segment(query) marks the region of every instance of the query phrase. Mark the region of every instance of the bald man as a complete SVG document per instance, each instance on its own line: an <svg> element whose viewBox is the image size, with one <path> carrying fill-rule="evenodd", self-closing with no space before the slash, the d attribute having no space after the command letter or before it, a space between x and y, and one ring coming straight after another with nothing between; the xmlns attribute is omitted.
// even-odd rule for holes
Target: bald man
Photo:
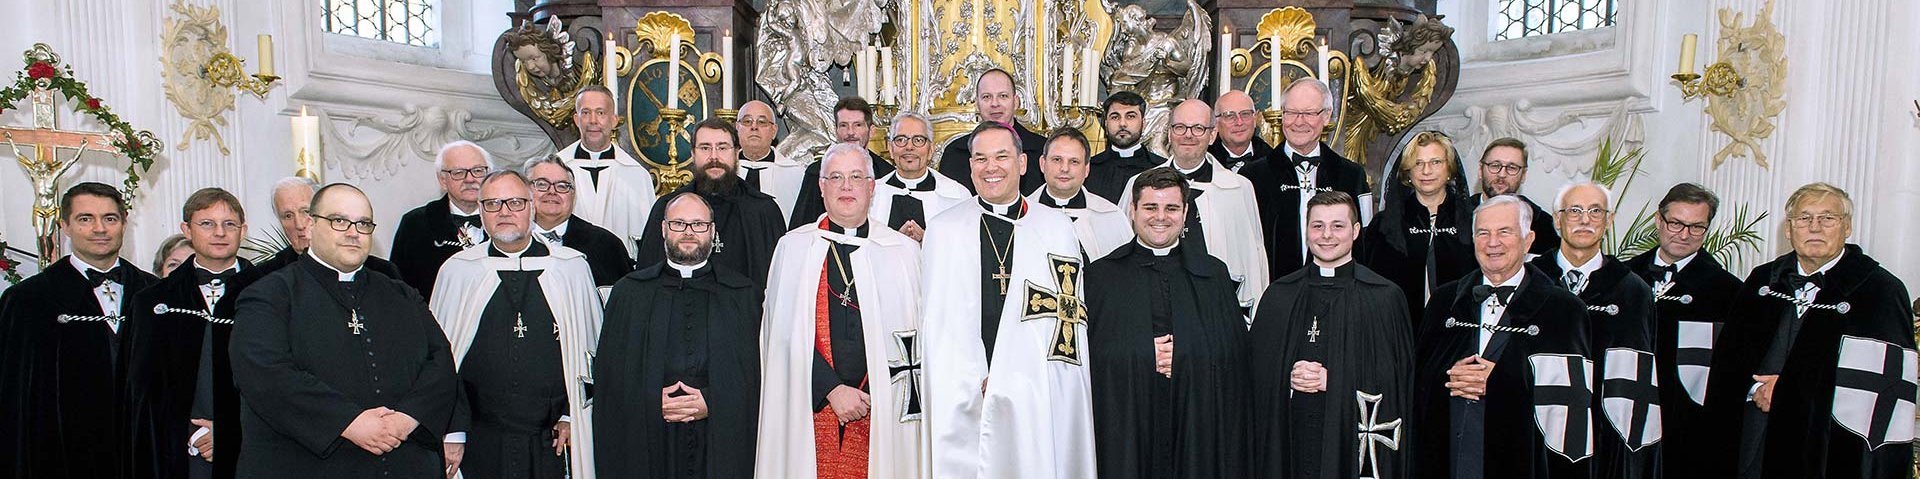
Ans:
<svg viewBox="0 0 1920 479"><path fill-rule="evenodd" d="M1266 158L1273 148L1256 135L1261 118L1250 97L1242 91L1230 90L1217 99L1213 113L1218 127L1218 139L1209 147L1208 152L1225 167L1237 172L1247 163Z"/></svg>
<svg viewBox="0 0 1920 479"><path fill-rule="evenodd" d="M1233 280L1238 284L1238 296L1241 308L1252 308L1268 283L1267 253L1260 241L1255 189L1248 179L1228 169L1206 153L1207 145L1214 143L1215 126L1210 107L1198 99L1184 101L1174 107L1170 117L1170 126L1166 133L1170 159L1162 165L1172 167L1188 181L1190 189L1188 216L1183 237L1186 243L1226 263ZM1135 180L1129 179L1118 204L1133 205L1131 191Z"/></svg>
<svg viewBox="0 0 1920 479"><path fill-rule="evenodd" d="M741 106L735 125L740 137L740 157L738 173L749 187L773 197L781 212L782 218L791 217L808 165L804 159L787 158L773 148L773 143L780 131L771 106L755 99Z"/></svg>

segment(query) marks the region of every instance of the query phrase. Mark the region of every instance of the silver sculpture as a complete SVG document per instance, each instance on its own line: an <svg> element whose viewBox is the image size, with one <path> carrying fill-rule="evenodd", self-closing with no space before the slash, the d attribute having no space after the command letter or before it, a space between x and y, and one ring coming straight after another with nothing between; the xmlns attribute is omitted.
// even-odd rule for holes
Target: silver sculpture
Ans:
<svg viewBox="0 0 1920 479"><path fill-rule="evenodd" d="M814 0L774 0L769 3L758 29L761 37L756 47L757 67L755 83L766 90L778 110L778 116L785 119L787 131L778 148L781 155L797 158L812 158L817 152L834 143L832 106L838 100L827 71L835 65L850 65L856 54L872 35L879 33L886 16L880 5L870 0L840 1Z"/></svg>
<svg viewBox="0 0 1920 479"><path fill-rule="evenodd" d="M1144 8L1133 4L1119 6L1111 0L1104 0L1103 5L1113 19L1115 34L1100 65L1107 92L1134 91L1147 100L1145 132L1166 132L1171 106L1181 100L1195 98L1208 83L1212 32L1210 16L1193 0L1186 0L1188 10L1177 29L1170 32L1154 31L1156 21ZM1163 155L1166 151L1165 135L1149 134L1146 138L1149 149Z"/></svg>

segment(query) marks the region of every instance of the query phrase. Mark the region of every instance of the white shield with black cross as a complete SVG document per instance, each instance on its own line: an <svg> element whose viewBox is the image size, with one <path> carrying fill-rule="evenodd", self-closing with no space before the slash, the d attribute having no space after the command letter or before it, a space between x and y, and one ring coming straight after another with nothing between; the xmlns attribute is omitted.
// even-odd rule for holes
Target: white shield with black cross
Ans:
<svg viewBox="0 0 1920 479"><path fill-rule="evenodd" d="M1679 385L1693 403L1703 406L1707 388L1714 345L1722 327L1721 323L1688 321L1677 321L1675 364Z"/></svg>
<svg viewBox="0 0 1920 479"><path fill-rule="evenodd" d="M1536 424L1548 449L1574 463L1591 456L1593 449L1592 415L1593 389L1592 361L1581 355L1540 353L1529 356L1533 379L1533 396Z"/></svg>
<svg viewBox="0 0 1920 479"><path fill-rule="evenodd" d="M1920 393L1920 369L1916 369L1916 351L1872 338L1843 336L1836 371L1832 414L1835 421L1865 441L1869 450L1888 444L1913 442L1915 436L1915 396Z"/></svg>
<svg viewBox="0 0 1920 479"><path fill-rule="evenodd" d="M1627 447L1636 451L1648 445L1657 443L1663 435L1655 360L1653 353L1625 348L1613 348L1606 351L1604 359L1604 378L1601 384L1602 399L1601 406L1613 430L1618 433Z"/></svg>

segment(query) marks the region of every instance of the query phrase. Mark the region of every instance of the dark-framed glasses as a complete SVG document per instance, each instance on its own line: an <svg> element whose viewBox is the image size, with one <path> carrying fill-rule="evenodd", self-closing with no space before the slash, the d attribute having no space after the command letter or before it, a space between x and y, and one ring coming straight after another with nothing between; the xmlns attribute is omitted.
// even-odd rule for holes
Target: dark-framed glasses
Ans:
<svg viewBox="0 0 1920 479"><path fill-rule="evenodd" d="M352 229L362 234L373 234L377 226L376 223L370 220L360 220L356 221L346 217L334 215L317 215L310 213L308 215L316 220L324 220L332 230L339 232L345 232Z"/></svg>
<svg viewBox="0 0 1920 479"><path fill-rule="evenodd" d="M526 209L531 200L527 198L496 198L494 199L484 199L479 202L483 211L491 213L500 211L503 207L510 211L516 212L523 211Z"/></svg>
<svg viewBox="0 0 1920 479"><path fill-rule="evenodd" d="M1664 231L1674 234L1686 233L1690 235L1703 235L1708 231L1708 224L1690 224L1666 218L1663 214L1661 218Z"/></svg>
<svg viewBox="0 0 1920 479"><path fill-rule="evenodd" d="M544 179L539 179L531 182L531 188L535 191L542 192L571 193L574 189L574 183L566 181L555 181L551 182Z"/></svg>
<svg viewBox="0 0 1920 479"><path fill-rule="evenodd" d="M889 139L891 143L898 145L909 145L915 147L920 147L928 145L931 141L929 137L924 135L895 135Z"/></svg>
<svg viewBox="0 0 1920 479"><path fill-rule="evenodd" d="M1525 171L1527 167L1523 165L1481 161L1480 164L1482 168L1489 172L1504 176L1515 175Z"/></svg>
<svg viewBox="0 0 1920 479"><path fill-rule="evenodd" d="M1597 208L1569 207L1558 210L1558 212L1568 217L1575 219L1602 219L1611 211L1604 208Z"/></svg>
<svg viewBox="0 0 1920 479"><path fill-rule="evenodd" d="M486 166L480 166L466 169L440 169L439 173L452 179L457 180L463 180L469 178L483 178L490 172L490 168Z"/></svg>
<svg viewBox="0 0 1920 479"><path fill-rule="evenodd" d="M1215 128L1209 125L1200 125L1174 124L1169 127L1169 132L1181 136L1195 136L1204 135Z"/></svg>
<svg viewBox="0 0 1920 479"><path fill-rule="evenodd" d="M710 221L691 221L670 220L666 222L667 230L674 232L682 232L691 231L695 233L705 233L712 230L714 223Z"/></svg>

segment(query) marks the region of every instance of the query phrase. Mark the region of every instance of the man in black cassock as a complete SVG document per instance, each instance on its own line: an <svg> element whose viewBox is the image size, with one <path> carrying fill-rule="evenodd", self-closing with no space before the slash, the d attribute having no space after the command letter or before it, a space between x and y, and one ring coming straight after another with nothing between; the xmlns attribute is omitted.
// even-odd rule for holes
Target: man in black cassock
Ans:
<svg viewBox="0 0 1920 479"><path fill-rule="evenodd" d="M236 436L240 435L238 395L233 385L227 345L231 335L234 302L221 300L236 291L228 282L237 272L253 266L236 255L247 234L244 211L238 198L219 188L204 188L189 196L183 207L181 228L194 252L190 260L154 285L134 294L126 330L127 381L124 402L129 420L128 475L141 478L233 478L238 451Z"/></svg>
<svg viewBox="0 0 1920 479"><path fill-rule="evenodd" d="M1708 253L1702 251L1709 224L1716 215L1719 200L1711 191L1690 182L1674 185L1660 202L1655 221L1659 246L1627 261L1626 266L1650 285L1654 301L1655 355L1658 375L1665 475L1669 477L1724 477L1714 464L1732 464L1729 460L1712 456L1729 450L1738 438L1716 428L1707 420L1713 415L1704 407L1711 363L1718 332L1722 329L1741 282Z"/></svg>
<svg viewBox="0 0 1920 479"><path fill-rule="evenodd" d="M1596 478L1651 478L1660 476L1663 438L1657 368L1653 344L1654 311L1651 288L1618 259L1601 253L1601 243L1613 219L1611 193L1596 183L1575 183L1562 188L1556 200L1556 222L1562 239L1558 248L1529 262L1578 297L1586 307L1590 326L1593 355L1597 368L1592 421L1596 425L1594 467Z"/></svg>
<svg viewBox="0 0 1920 479"><path fill-rule="evenodd" d="M1161 167L1142 172L1132 184L1131 222L1137 238L1087 268L1088 343L1089 354L1097 470L1101 478L1203 478L1246 476L1246 334L1233 280L1222 261L1180 243L1188 205L1186 180L1173 168ZM1176 337L1180 354L1173 354Z"/></svg>
<svg viewBox="0 0 1920 479"><path fill-rule="evenodd" d="M0 411L7 415L0 428L0 475L23 478L93 478L117 476L122 463L125 425L118 407L123 377L122 331L132 295L157 280L119 257L126 221L123 197L113 186L88 181L69 188L61 198L59 227L73 247L73 253L49 264L46 269L7 289L0 297Z"/></svg>
<svg viewBox="0 0 1920 479"><path fill-rule="evenodd" d="M1399 287L1353 260L1354 245L1362 228L1353 198L1341 192L1323 192L1309 200L1308 238L1315 265L1279 278L1265 292L1249 332L1254 344L1266 346L1254 349L1250 368L1252 381L1251 443L1257 445L1251 454L1253 477L1292 478L1413 477L1407 418L1410 413L1414 354L1412 327Z"/></svg>
<svg viewBox="0 0 1920 479"><path fill-rule="evenodd" d="M1414 457L1419 476L1464 479L1525 477L1546 478L1582 478L1591 477L1594 428L1590 411L1593 407L1594 363L1590 359L1589 323L1582 303L1547 274L1524 262L1532 236L1529 229L1531 210L1518 198L1501 196L1482 204L1474 214L1475 255L1480 269L1438 289L1417 334L1412 422Z"/></svg>
<svg viewBox="0 0 1920 479"><path fill-rule="evenodd" d="M1435 288L1459 278L1477 267L1473 257L1471 233L1471 207L1467 203L1467 183L1451 139L1438 132L1428 131L1415 134L1408 142L1403 153L1393 165L1394 174L1381 192L1383 209L1366 228L1356 255L1365 266L1396 284L1405 296L1411 321L1418 322Z"/></svg>
<svg viewBox="0 0 1920 479"><path fill-rule="evenodd" d="M465 248L486 241L485 234L480 225L478 205L479 182L490 171L491 157L483 148L471 142L460 140L444 145L436 156L436 177L444 195L406 213L401 220L393 238L392 255L405 283L424 296L431 294L439 267L449 257Z"/></svg>
<svg viewBox="0 0 1920 479"><path fill-rule="evenodd" d="M1483 152L1479 170L1479 194L1469 198L1469 208L1474 208L1494 196L1511 195L1520 198L1533 210L1532 232L1536 237L1531 254L1542 255L1558 246L1559 238L1550 215L1536 203L1519 192L1525 179L1529 161L1525 143L1515 138L1500 138L1491 142Z"/></svg>
<svg viewBox="0 0 1920 479"><path fill-rule="evenodd" d="M310 211L317 224L311 229L311 253L241 291L230 346L234 381L242 400L240 413L245 446L239 457L237 477L386 477L435 478L444 476L440 444L454 406L456 381L448 343L420 296L400 282L378 274L367 274L363 265L375 228L371 206L363 193L348 184L332 184L316 192Z"/></svg>
<svg viewBox="0 0 1920 479"><path fill-rule="evenodd" d="M697 193L711 209L714 231L711 258L714 263L751 279L755 284L764 286L776 244L787 229L778 206L770 196L746 186L737 174L737 134L731 123L717 119L710 119L694 125L692 153L693 181L667 196L688 192ZM666 204L655 202L643 235L639 240L636 265L643 267L660 263L670 248L670 236L663 232Z"/></svg>
<svg viewBox="0 0 1920 479"><path fill-rule="evenodd" d="M1119 201L1128 179L1148 169L1163 164L1168 159L1151 152L1143 143L1145 112L1145 99L1131 90L1111 93L1103 102L1102 109L1104 113L1102 124L1106 140L1106 150L1089 157L1089 172L1085 184L1087 190L1110 201Z"/></svg>
<svg viewBox="0 0 1920 479"><path fill-rule="evenodd" d="M628 477L638 474L661 478L752 478L759 395L758 331L762 310L762 287L711 257L717 226L703 196L683 191L663 198L660 219L668 241L667 260L646 266L617 282L609 299L593 375L596 379L594 423L597 470L599 477Z"/></svg>
<svg viewBox="0 0 1920 479"><path fill-rule="evenodd" d="M1208 149L1208 153L1229 170L1240 171L1244 165L1268 158L1273 148L1257 135L1257 129L1262 121L1260 113L1254 109L1253 101L1244 91L1230 90L1218 96L1214 105L1214 114L1220 135Z"/></svg>
<svg viewBox="0 0 1920 479"><path fill-rule="evenodd" d="M1253 184L1269 263L1268 274L1272 277L1281 277L1303 267L1311 259L1307 251L1304 227L1306 204L1315 193L1326 191L1344 192L1355 198L1361 207L1363 224L1370 219L1373 210L1371 189L1362 166L1341 156L1335 149L1321 140L1324 127L1331 119L1332 94L1325 83L1313 78L1303 78L1288 85L1283 102L1283 135L1286 144L1271 151L1267 159L1244 166L1239 172Z"/></svg>
<svg viewBox="0 0 1920 479"><path fill-rule="evenodd" d="M834 106L835 136L839 143L859 146L868 156L876 175L883 176L894 171L896 167L877 153L867 149L873 133L873 107L863 98L855 96L841 98ZM788 229L817 223L826 210L819 184L823 161L811 161L804 170L794 204L788 218Z"/></svg>
<svg viewBox="0 0 1920 479"><path fill-rule="evenodd" d="M1015 115L1020 103L1012 77L1006 71L999 68L992 68L979 73L974 79L974 102L980 121L999 123L1012 129L1018 137L1022 152L1028 160L1027 174L1022 176L1018 191L1022 196L1043 186L1044 182L1040 175L1039 160L1044 152L1045 137L1021 125ZM938 172L966 187L970 192L977 193L972 180L970 162L972 132L949 140L943 148L937 164ZM1120 176L1115 189L1131 176Z"/></svg>
<svg viewBox="0 0 1920 479"><path fill-rule="evenodd" d="M533 237L551 246L564 246L584 254L592 272L593 282L598 286L607 287L633 270L632 258L627 253L626 242L612 233L575 215L575 185L572 171L559 157L545 156L529 162L524 173L530 183L535 205L532 230Z"/></svg>
<svg viewBox="0 0 1920 479"><path fill-rule="evenodd" d="M1740 437L1737 454L1716 455L1737 457L1739 477L1909 478L1913 455L1916 358L1910 297L1902 282L1856 245L1844 243L1852 232L1852 202L1845 191L1822 182L1799 187L1788 199L1786 213L1793 252L1753 269L1736 296L1712 362L1707 405L1717 430Z"/></svg>

